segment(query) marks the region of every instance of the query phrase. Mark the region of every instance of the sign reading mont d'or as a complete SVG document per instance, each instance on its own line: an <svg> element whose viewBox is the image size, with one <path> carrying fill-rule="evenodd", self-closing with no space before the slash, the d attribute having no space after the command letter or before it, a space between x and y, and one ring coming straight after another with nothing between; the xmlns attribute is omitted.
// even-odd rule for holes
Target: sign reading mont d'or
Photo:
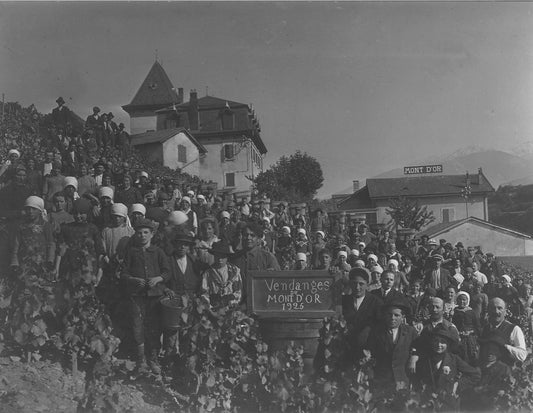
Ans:
<svg viewBox="0 0 533 413"><path fill-rule="evenodd" d="M404 174L406 175L421 174L438 173L442 173L443 171L443 166L441 165L423 165L421 166L410 166L404 167Z"/></svg>
<svg viewBox="0 0 533 413"><path fill-rule="evenodd" d="M337 302L333 288L334 276L326 271L315 271L250 271L248 279L247 291L248 309L259 317L318 318L334 315Z"/></svg>

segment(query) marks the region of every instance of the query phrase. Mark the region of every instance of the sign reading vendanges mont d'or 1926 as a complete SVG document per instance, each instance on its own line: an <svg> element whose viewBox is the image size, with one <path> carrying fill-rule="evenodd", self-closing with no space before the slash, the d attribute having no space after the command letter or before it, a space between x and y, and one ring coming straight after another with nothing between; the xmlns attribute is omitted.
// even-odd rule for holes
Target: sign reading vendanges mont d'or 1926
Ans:
<svg viewBox="0 0 533 413"><path fill-rule="evenodd" d="M424 174L437 173L442 173L443 171L443 166L441 165L424 165L420 166L408 166L404 167L404 175Z"/></svg>
<svg viewBox="0 0 533 413"><path fill-rule="evenodd" d="M326 271L315 271L252 271L248 274L247 287L247 302L249 311L259 317L306 318L320 318L335 315L337 301L333 285L335 276Z"/></svg>

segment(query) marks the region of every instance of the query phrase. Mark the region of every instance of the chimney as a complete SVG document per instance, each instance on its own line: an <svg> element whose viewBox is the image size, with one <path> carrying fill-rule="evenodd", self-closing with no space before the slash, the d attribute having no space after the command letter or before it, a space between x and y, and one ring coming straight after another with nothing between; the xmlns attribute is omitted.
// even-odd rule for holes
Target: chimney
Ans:
<svg viewBox="0 0 533 413"><path fill-rule="evenodd" d="M178 88L178 103L183 103L184 93L184 89L182 88Z"/></svg>
<svg viewBox="0 0 533 413"><path fill-rule="evenodd" d="M360 184L359 180L353 180L353 192L357 192L360 188Z"/></svg>
<svg viewBox="0 0 533 413"><path fill-rule="evenodd" d="M190 92L189 109L188 113L189 117L189 128L194 131L199 129L199 121L198 104L197 93L196 89L192 89Z"/></svg>

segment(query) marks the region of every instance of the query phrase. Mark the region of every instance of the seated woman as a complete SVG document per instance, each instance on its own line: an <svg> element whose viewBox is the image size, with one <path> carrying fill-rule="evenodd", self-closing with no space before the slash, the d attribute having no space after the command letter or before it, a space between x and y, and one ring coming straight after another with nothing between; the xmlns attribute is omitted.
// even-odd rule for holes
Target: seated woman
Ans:
<svg viewBox="0 0 533 413"><path fill-rule="evenodd" d="M202 275L202 296L206 301L210 303L211 307L232 306L238 305L241 299L243 285L239 267L227 262L229 257L233 254L230 245L224 241L220 241L213 244L210 252L214 257L214 264L209 267Z"/></svg>

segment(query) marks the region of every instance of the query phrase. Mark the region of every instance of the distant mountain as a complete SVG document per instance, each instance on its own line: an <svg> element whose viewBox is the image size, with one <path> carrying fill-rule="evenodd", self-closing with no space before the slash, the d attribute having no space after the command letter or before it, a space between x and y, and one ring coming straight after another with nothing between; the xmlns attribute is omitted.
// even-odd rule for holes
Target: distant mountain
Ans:
<svg viewBox="0 0 533 413"><path fill-rule="evenodd" d="M530 176L533 184L533 163L522 157L506 152L498 150L489 150L479 147L468 147L449 154L442 155L415 162L410 165L404 166L411 166L433 164L443 164L443 174L460 174L468 172L472 174L477 173L478 168L482 168L485 175L496 189L501 185L517 180L525 179ZM383 178L404 176L403 168L397 168L373 177L376 178Z"/></svg>
<svg viewBox="0 0 533 413"><path fill-rule="evenodd" d="M533 160L533 141L525 141L520 143L509 148L508 152L528 160Z"/></svg>

